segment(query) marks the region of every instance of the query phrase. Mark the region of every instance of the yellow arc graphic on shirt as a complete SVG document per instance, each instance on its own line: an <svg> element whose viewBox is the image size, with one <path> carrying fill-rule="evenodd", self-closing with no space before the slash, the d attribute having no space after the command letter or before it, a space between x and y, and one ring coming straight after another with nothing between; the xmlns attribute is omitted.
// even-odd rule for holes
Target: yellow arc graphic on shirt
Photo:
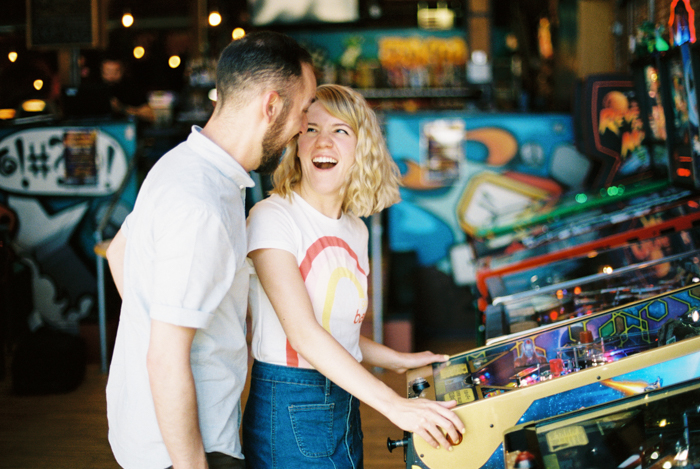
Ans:
<svg viewBox="0 0 700 469"><path fill-rule="evenodd" d="M345 267L337 267L331 274L328 285L323 311L322 324L323 328L330 333L330 322L331 314L335 298L335 292L339 281L343 278L348 278L354 283L358 291L361 300L365 300L365 293L354 273Z"/></svg>

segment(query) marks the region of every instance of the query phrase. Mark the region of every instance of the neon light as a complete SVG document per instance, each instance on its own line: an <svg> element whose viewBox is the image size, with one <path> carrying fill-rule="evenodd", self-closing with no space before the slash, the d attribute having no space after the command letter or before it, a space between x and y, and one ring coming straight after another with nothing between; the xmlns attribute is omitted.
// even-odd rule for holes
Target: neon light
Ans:
<svg viewBox="0 0 700 469"><path fill-rule="evenodd" d="M682 0L688 14L690 39L691 44L696 42L695 18L694 19L695 13L690 4L690 0ZM673 0L670 7L669 28L669 37L672 43L674 42L673 25L675 18L675 8L679 0ZM672 44L675 45L681 45L679 44Z"/></svg>

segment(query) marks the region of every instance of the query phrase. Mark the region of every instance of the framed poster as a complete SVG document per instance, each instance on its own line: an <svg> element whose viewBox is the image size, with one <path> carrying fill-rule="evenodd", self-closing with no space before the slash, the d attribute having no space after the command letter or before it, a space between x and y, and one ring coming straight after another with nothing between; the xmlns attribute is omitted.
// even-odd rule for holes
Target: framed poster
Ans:
<svg viewBox="0 0 700 469"><path fill-rule="evenodd" d="M64 152L63 153L65 173L64 185L96 185L98 172L97 163L96 143L97 139L97 129L83 128L79 129L66 129L63 135Z"/></svg>
<svg viewBox="0 0 700 469"><path fill-rule="evenodd" d="M422 174L426 183L437 183L442 186L453 184L460 177L460 167L465 161L464 143L466 136L465 121L461 119L436 119L422 123L420 140L421 152L421 165L424 170Z"/></svg>

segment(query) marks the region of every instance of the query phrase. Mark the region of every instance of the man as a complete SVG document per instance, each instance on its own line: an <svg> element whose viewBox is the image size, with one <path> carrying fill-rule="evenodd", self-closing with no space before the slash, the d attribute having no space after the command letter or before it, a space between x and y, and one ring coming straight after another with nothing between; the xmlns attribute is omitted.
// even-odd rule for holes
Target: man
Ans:
<svg viewBox="0 0 700 469"><path fill-rule="evenodd" d="M247 370L247 348L245 332L248 286L244 202L245 188L254 185L247 172L259 167L273 170L286 144L306 128L306 111L313 100L316 86L310 55L293 40L279 33L257 32L230 44L222 53L217 69L217 106L203 129L194 128L188 140L163 156L150 171L141 188L133 210L108 249L107 255L117 288L123 299L120 321L107 387L109 438L116 459L124 468L243 468L239 437L240 398Z"/></svg>
<svg viewBox="0 0 700 469"><path fill-rule="evenodd" d="M145 122L153 122L155 119L155 114L148 101L146 93L134 83L124 79L124 70L122 61L116 58L111 57L107 57L101 61L100 74L102 82L106 87L106 91L109 95L111 109L114 114L124 116L133 116Z"/></svg>

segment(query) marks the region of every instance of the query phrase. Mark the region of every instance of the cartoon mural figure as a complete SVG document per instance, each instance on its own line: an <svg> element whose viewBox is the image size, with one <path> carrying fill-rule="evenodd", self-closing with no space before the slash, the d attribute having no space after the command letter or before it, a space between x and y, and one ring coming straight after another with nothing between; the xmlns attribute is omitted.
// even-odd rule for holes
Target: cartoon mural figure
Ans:
<svg viewBox="0 0 700 469"><path fill-rule="evenodd" d="M547 363L547 358L540 353L536 348L532 338L527 338L522 343L520 347L521 351L520 355L516 358L514 363L517 368L524 367L540 364Z"/></svg>
<svg viewBox="0 0 700 469"><path fill-rule="evenodd" d="M32 331L46 324L58 329L77 334L79 322L88 315L94 305L94 298L90 295L84 295L80 298L77 308L71 308L69 299L65 297L60 298L54 281L49 277L42 275L36 263L30 257L24 257L20 260L29 267L32 274L32 290L33 308L29 318L29 326Z"/></svg>

